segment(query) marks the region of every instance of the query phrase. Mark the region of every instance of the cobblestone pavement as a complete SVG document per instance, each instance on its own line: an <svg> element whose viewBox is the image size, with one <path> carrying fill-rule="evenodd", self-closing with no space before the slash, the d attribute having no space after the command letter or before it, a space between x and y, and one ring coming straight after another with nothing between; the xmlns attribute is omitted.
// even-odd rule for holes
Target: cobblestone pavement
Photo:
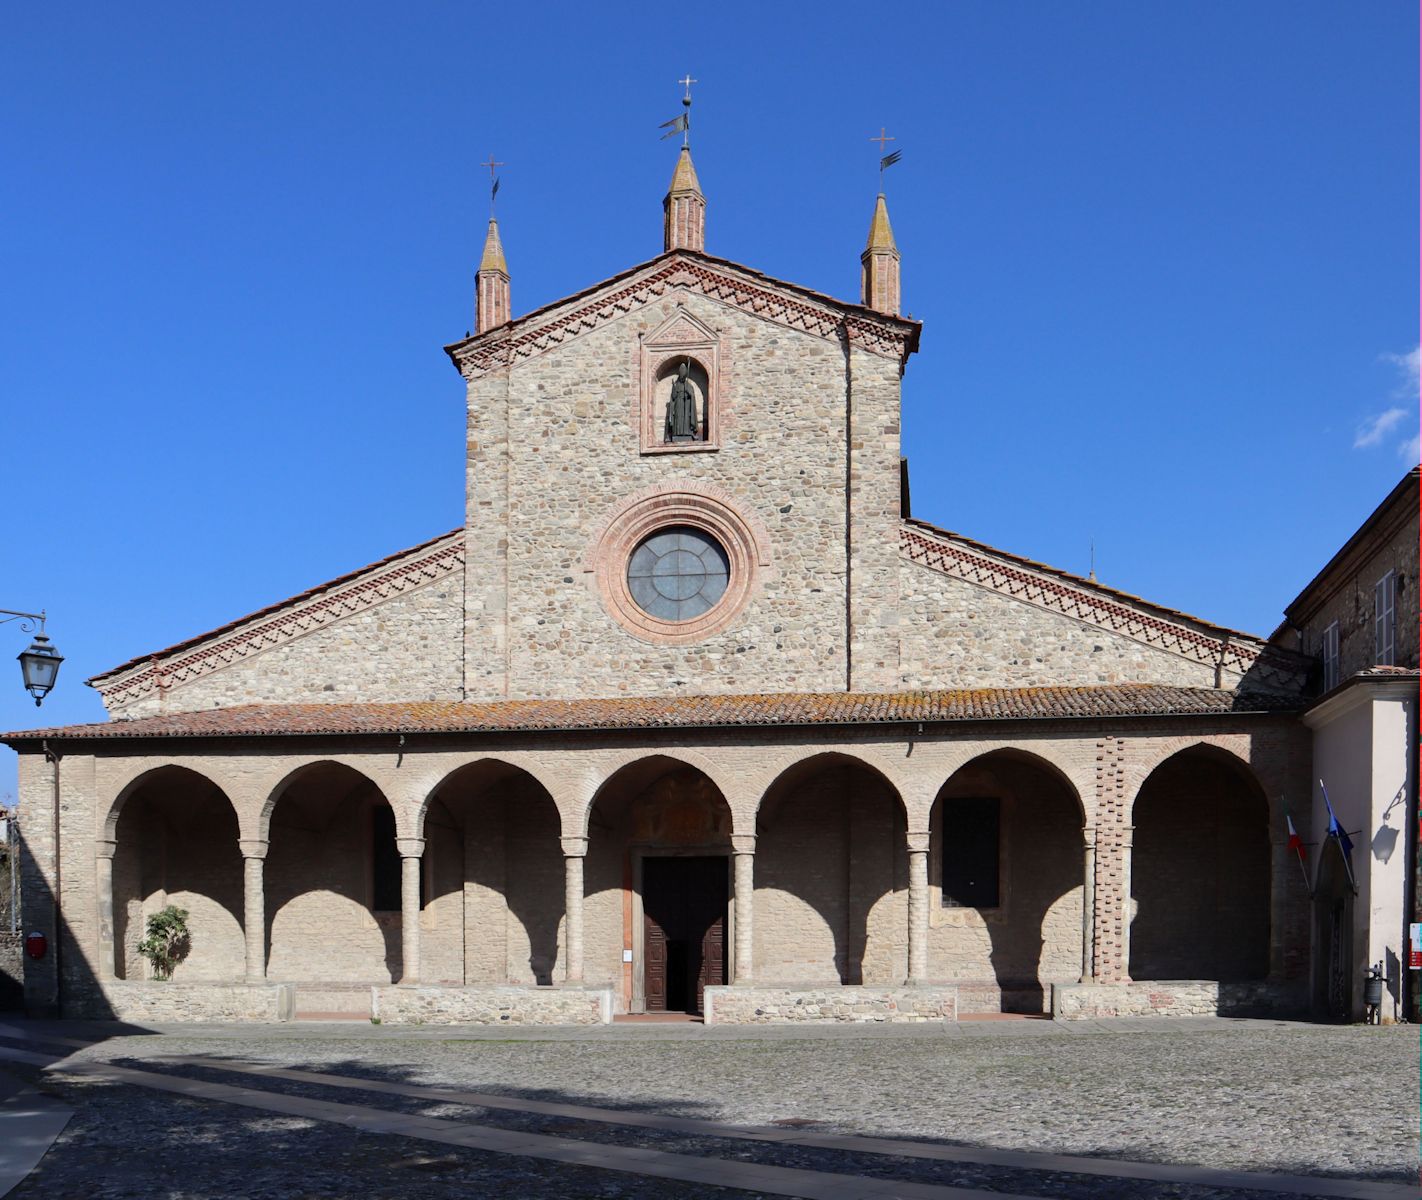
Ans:
<svg viewBox="0 0 1422 1200"><path fill-rule="evenodd" d="M762 1127L778 1121L807 1122L805 1134L852 1133L956 1145L1406 1184L1417 1180L1417 1031L1412 1028L1323 1027L1274 1022L1145 1020L1074 1025L1032 1022L918 1028L726 1030L671 1025L537 1032L347 1026L169 1029L160 1035L112 1036L75 1052L73 1062L100 1062L400 1114L700 1158L826 1172L884 1186L891 1180L1019 1195L1132 1200L1239 1200L1266 1192L885 1155L643 1127L233 1073L238 1060L377 1081ZM261 1113L65 1073L42 1082L79 1111L52 1151L14 1196L304 1197L425 1195L735 1197L759 1194L360 1132L332 1122ZM0 1044L15 1046L14 1031L0 1027ZM174 1062L174 1056L204 1056L204 1064ZM91 1031L54 1026L66 1038Z"/></svg>

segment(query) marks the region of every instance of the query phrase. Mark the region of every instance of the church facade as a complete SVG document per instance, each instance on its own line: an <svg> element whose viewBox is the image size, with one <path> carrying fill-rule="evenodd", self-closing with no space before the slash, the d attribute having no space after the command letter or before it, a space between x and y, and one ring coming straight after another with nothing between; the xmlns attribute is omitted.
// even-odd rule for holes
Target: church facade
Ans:
<svg viewBox="0 0 1422 1200"><path fill-rule="evenodd" d="M1315 661L1304 653L1128 595L913 518L900 439L900 388L921 328L899 314L900 260L883 195L875 202L858 304L821 295L705 252L706 201L685 148L664 203L664 253L611 279L515 319L500 232L492 219L477 279L477 330L446 349L467 392L467 513L463 527L225 626L96 676L110 722L6 735L19 754L26 846L25 926L45 934L51 950L25 967L31 1009L136 1020L283 1018L322 1013L405 1021L600 1022L625 1014L683 1012L714 1022L953 1019L969 1012L1105 1014L1304 1011L1310 1002L1313 917L1307 883L1291 859L1285 811L1313 837L1310 729L1300 718ZM138 948L147 918L171 903L189 912L190 940L170 982L156 981Z"/></svg>

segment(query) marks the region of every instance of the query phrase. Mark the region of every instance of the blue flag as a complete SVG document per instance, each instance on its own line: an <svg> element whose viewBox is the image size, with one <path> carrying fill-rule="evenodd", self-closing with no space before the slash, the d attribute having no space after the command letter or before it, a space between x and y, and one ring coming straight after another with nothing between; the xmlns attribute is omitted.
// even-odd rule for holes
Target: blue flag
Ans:
<svg viewBox="0 0 1422 1200"><path fill-rule="evenodd" d="M1323 781L1320 778L1319 783L1328 813L1329 821L1327 836L1336 840L1342 854L1350 885L1356 892L1351 866L1351 856L1353 849L1353 842L1341 825L1332 807Z"/></svg>

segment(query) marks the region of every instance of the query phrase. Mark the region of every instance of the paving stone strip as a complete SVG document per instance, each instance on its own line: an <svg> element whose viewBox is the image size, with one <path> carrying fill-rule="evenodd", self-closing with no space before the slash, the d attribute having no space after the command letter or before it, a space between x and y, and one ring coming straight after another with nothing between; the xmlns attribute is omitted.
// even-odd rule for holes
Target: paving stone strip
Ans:
<svg viewBox="0 0 1422 1200"><path fill-rule="evenodd" d="M0 1059L102 1078L190 1097L337 1123L369 1133L387 1133L501 1154L512 1154L602 1169L814 1200L989 1200L1039 1200L1000 1191L857 1178L825 1172L701 1158L646 1149L629 1149L549 1136L481 1127L433 1118L402 1116L364 1105L342 1104L171 1076L101 1063L68 1060L0 1047Z"/></svg>
<svg viewBox="0 0 1422 1200"><path fill-rule="evenodd" d="M704 1120L516 1098L501 1095L399 1083L281 1067L235 1059L204 1056L159 1055L155 1061L320 1085L325 1087L419 1098L472 1107L532 1113L563 1118L705 1136L769 1142L819 1149L996 1166L1024 1170L1094 1175L1116 1178L1364 1200L1416 1200L1416 1189L1396 1185L1210 1168L934 1144L868 1136L808 1133L790 1128L773 1129L735 1126Z"/></svg>
<svg viewBox="0 0 1422 1200"><path fill-rule="evenodd" d="M876 1178L606 1144L389 1111L368 1105L338 1104L310 1097L247 1089L108 1064L70 1060L0 1048L0 1057L82 1073L105 1076L151 1088L336 1122L366 1131L398 1134L481 1149L777 1194L838 1198L844 1196L1001 1197L1008 1200L1010 1193ZM162 1063L332 1088L423 1099L446 1103L717 1138L732 1138L821 1150L988 1165L1019 1171L1104 1176L1124 1181L1176 1183L1196 1187L1377 1200L1414 1200L1416 1190L1391 1184L1259 1173L898 1141L894 1139L724 1125L717 1122L414 1085L270 1066L243 1060L185 1055L162 1055ZM48 1036L44 1041L82 1046L89 1042Z"/></svg>

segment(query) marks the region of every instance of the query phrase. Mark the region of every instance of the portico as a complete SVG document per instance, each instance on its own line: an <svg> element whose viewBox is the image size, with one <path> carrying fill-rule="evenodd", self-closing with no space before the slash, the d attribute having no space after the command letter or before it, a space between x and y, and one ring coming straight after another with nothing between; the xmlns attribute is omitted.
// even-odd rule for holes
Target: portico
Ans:
<svg viewBox="0 0 1422 1200"><path fill-rule="evenodd" d="M166 1000L201 1013L211 990L290 988L297 1012L345 992L358 1012L386 1019L568 1021L570 1004L588 1021L623 1012L684 1011L722 1021L766 1019L761 995L812 997L810 1019L913 1019L975 1011L1046 1011L1074 986L1124 989L1132 980L1189 978L1265 985L1276 1006L1292 1002L1307 955L1307 904L1291 873L1269 886L1269 794L1308 793L1287 755L1297 735L1287 716L1219 711L1208 730L1180 733L1168 689L1083 689L1062 703L1140 711L1084 730L1051 713L1023 718L1010 739L989 735L951 692L918 706L927 721L904 723L894 697L857 697L876 719L823 720L812 739L789 738L772 719L797 701L744 699L731 725L709 725L694 704L665 703L687 726L651 744L629 724L646 719L646 705L571 707L536 723L504 706L447 706L433 719L396 705L327 710L330 733L291 739L292 711L273 706L48 732L58 764L26 754L28 769L59 772L60 796L88 800L63 807L62 1004L73 1015L116 1015ZM1129 847L1154 826L1164 778L1195 811L1219 811L1246 853L1264 854L1262 883L1246 893L1182 849L1168 879L1158 864L1129 886ZM190 911L191 945L169 984L152 981L135 947L145 916L170 902ZM1183 974L1170 954L1168 907L1192 922L1201 903L1231 914L1211 943L1192 942ZM53 865L38 843L33 858L42 875ZM998 703L1030 705L1029 697L1002 692Z"/></svg>

